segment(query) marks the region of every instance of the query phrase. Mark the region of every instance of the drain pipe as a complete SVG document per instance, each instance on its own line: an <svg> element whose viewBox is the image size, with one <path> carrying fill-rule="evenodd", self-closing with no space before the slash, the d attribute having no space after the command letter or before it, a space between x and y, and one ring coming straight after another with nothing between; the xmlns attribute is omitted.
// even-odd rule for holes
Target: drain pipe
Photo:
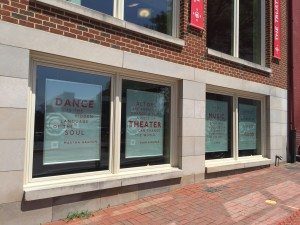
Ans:
<svg viewBox="0 0 300 225"><path fill-rule="evenodd" d="M295 163L296 159L296 149L297 151L296 136L295 122L294 113L294 86L293 53L293 1L295 0L290 0L286 3L288 3L288 19L290 20L288 23L288 100L288 122L289 126L288 133L288 143L287 162L291 163Z"/></svg>

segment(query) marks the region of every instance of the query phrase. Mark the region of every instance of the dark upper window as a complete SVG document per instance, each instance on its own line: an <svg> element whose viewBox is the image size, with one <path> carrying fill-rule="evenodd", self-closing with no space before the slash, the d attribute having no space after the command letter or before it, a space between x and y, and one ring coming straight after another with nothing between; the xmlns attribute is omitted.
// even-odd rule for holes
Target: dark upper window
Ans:
<svg viewBox="0 0 300 225"><path fill-rule="evenodd" d="M262 64L262 55L261 57L262 41L261 27L262 17L261 8L265 1L257 0L208 0L207 27L207 46L212 49L249 61L259 64Z"/></svg>
<svg viewBox="0 0 300 225"><path fill-rule="evenodd" d="M147 28L171 35L172 33L172 20L173 0L159 0L161 1L153 0L141 0L137 1L133 0L124 0L124 20L140 25Z"/></svg>
<svg viewBox="0 0 300 225"><path fill-rule="evenodd" d="M172 35L173 13L173 0L159 0L161 1L153 0L139 0L135 1L131 0L124 0L124 6L120 7L117 0L67 0L67 1L84 6L103 13L114 16L139 25L165 34ZM115 14L114 11L114 6L115 8Z"/></svg>

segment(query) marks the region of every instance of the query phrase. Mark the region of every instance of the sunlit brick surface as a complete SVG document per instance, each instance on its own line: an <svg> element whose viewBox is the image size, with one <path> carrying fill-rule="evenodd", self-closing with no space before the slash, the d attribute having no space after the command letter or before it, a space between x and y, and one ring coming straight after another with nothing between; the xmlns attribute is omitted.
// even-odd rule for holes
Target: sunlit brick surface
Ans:
<svg viewBox="0 0 300 225"><path fill-rule="evenodd" d="M70 224L68 225L81 224L87 224L91 225L102 224L113 224L117 225L126 224L166 224L170 225L183 224L211 224L215 225L219 224L226 225L234 224L249 225L286 224L298 225L300 221L300 164L293 165L285 165L278 167L273 167L255 171L218 178L206 180L198 184L192 185L167 193L141 199L122 206L114 207L95 212L93 216L86 220L77 220L69 222L59 221L48 224L49 225ZM265 200L271 200L276 201L276 205L267 204Z"/></svg>

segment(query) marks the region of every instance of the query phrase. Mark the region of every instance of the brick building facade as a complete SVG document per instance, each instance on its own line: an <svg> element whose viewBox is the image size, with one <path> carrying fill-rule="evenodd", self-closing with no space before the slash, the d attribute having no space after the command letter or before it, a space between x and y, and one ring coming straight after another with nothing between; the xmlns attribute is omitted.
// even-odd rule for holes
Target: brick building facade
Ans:
<svg viewBox="0 0 300 225"><path fill-rule="evenodd" d="M286 0L281 0L281 60L273 58L273 0L258 1L254 0L248 5L239 0L234 0L232 4L219 13L220 18L230 15L229 38L223 45L214 46L218 39L217 29L226 30L222 24L215 30L206 25L202 31L189 25L191 8L189 0L167 1L169 5L165 7L167 16L160 21L158 12L155 18L148 19L156 10L153 5L142 5L143 1L132 2L125 0L113 0L111 16L83 5L90 0L77 1L53 0L0 0L0 115L1 121L0 141L1 145L0 176L2 183L0 190L0 224L37 224L66 217L67 213L76 210L96 210L165 191L202 180L211 173L269 165L275 160L275 155L280 155L286 160L287 135L288 13ZM214 24L217 17L210 16L218 10L204 0L204 16L206 23ZM77 132L78 136L66 139L70 132ZM251 6L252 13L248 18L245 9ZM146 26L134 24L140 22L148 20ZM147 138L136 135L143 132ZM158 29L161 22L164 32ZM260 20L254 18L258 12ZM219 49L227 49L230 54ZM129 15L136 7L140 8Z"/></svg>

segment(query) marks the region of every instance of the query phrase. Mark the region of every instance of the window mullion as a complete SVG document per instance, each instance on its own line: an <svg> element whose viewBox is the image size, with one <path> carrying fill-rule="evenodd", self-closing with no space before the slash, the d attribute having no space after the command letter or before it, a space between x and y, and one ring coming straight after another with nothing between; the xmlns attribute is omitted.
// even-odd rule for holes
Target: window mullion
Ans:
<svg viewBox="0 0 300 225"><path fill-rule="evenodd" d="M112 164L111 168L111 172L115 174L119 172L120 166L120 143L121 123L121 106L122 84L122 80L120 76L117 76L114 80L114 94L115 92L114 99L114 119L114 131L111 133L115 134L113 136L113 148L112 161L111 159Z"/></svg>
<svg viewBox="0 0 300 225"><path fill-rule="evenodd" d="M119 18L118 17L118 13L117 12L118 10L118 6L117 8L118 2L117 4L118 0L114 0L113 7L113 17Z"/></svg>
<svg viewBox="0 0 300 225"><path fill-rule="evenodd" d="M236 161L238 158L238 98L237 96L233 96L233 157Z"/></svg>
<svg viewBox="0 0 300 225"><path fill-rule="evenodd" d="M114 0L114 9L113 16L119 19L124 20L124 0Z"/></svg>
<svg viewBox="0 0 300 225"><path fill-rule="evenodd" d="M234 42L233 46L234 44L234 49L233 56L235 57L239 57L239 0L234 0Z"/></svg>

